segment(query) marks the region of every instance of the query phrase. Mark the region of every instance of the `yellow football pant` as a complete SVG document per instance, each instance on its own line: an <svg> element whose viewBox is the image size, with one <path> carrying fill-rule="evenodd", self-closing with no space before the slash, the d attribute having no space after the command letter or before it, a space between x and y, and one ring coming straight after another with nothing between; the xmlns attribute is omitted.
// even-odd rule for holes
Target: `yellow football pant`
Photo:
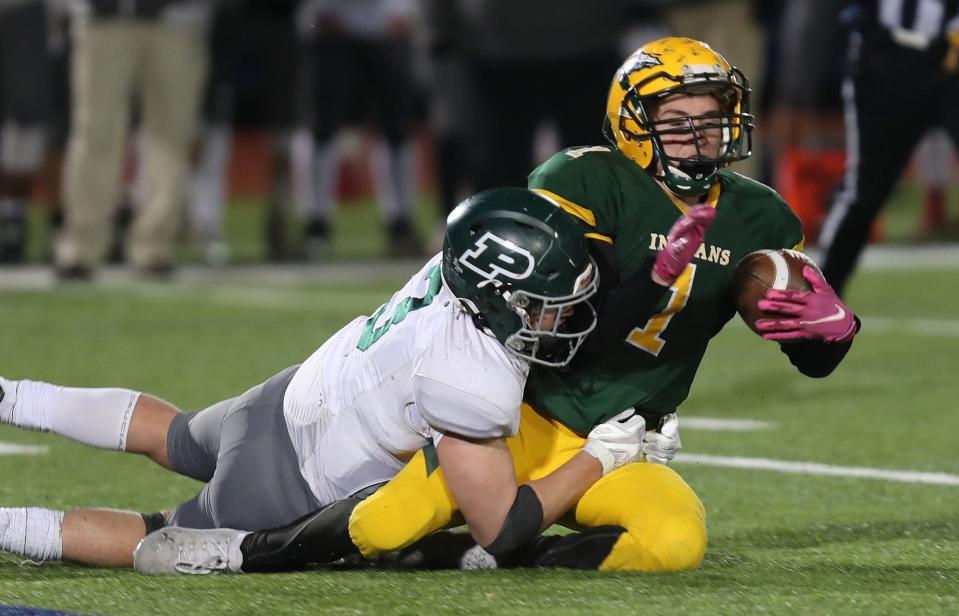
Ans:
<svg viewBox="0 0 959 616"><path fill-rule="evenodd" d="M666 466L647 463L633 463L611 472L595 483L575 505L574 520L562 522L572 527L619 526L626 528L600 566L601 570L630 571L673 571L694 569L701 563L706 547L705 509L697 496L678 474ZM462 523L456 516L457 506L446 485L440 468L428 475L426 458L421 450L396 477L355 508L351 516L349 530L352 540L365 557L371 558L409 546L434 531ZM523 483L545 476L573 457L584 446L585 440L557 422L545 418L525 403L522 408L520 430L516 436L508 439L518 482Z"/></svg>

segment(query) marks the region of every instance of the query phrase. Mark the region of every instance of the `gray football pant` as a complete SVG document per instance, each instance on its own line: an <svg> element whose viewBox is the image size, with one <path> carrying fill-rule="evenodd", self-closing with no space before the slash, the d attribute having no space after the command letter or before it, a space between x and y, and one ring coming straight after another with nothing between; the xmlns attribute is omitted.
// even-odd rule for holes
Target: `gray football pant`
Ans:
<svg viewBox="0 0 959 616"><path fill-rule="evenodd" d="M286 524L320 507L300 471L283 412L284 393L296 370L294 365L240 396L220 402L196 413L181 415L175 418L169 432L167 447L172 468L177 472L207 483L195 497L177 507L168 518L170 524L195 528L227 527L243 530L258 530Z"/></svg>

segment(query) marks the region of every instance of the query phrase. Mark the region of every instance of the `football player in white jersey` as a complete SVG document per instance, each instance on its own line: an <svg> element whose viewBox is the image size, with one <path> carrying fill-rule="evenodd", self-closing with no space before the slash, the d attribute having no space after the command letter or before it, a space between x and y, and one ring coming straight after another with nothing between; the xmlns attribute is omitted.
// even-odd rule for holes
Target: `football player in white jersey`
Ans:
<svg viewBox="0 0 959 616"><path fill-rule="evenodd" d="M395 475L416 452L434 443L475 538L483 546L513 540L509 519L534 502L542 513L535 528L518 530L524 538L559 517L603 471L639 459L642 450L643 418L615 418L595 429L580 454L545 478L518 487L502 437L515 434L529 362L561 367L569 362L596 322L595 312L587 301L597 288L595 268L578 224L555 204L525 189L502 187L470 197L451 213L444 251L434 257L370 317L358 317L326 342L301 365L290 367L243 394L189 415L157 398L127 389L79 389L26 380L0 379L0 422L23 428L53 432L91 446L144 454L165 468L206 483L194 498L166 512L149 514L101 509L58 511L38 507L0 508L0 549L35 560L65 559L94 565L130 566L135 545L149 532L165 527L263 529L290 523L334 503L362 497Z"/></svg>

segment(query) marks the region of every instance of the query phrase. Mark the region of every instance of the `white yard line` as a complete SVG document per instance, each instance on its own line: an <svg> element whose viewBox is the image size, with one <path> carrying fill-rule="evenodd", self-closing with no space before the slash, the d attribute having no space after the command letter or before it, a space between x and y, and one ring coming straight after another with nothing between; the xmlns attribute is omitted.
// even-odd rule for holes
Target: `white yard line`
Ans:
<svg viewBox="0 0 959 616"><path fill-rule="evenodd" d="M45 455L49 453L49 448L46 446L21 445L12 443L0 442L0 455Z"/></svg>
<svg viewBox="0 0 959 616"><path fill-rule="evenodd" d="M864 326L869 333L888 333L904 335L918 335L952 337L959 337L959 320L949 319L908 319L881 317L872 317L868 316L861 317Z"/></svg>
<svg viewBox="0 0 959 616"><path fill-rule="evenodd" d="M857 267L864 270L875 271L918 269L953 270L959 268L959 247L955 244L923 244L911 245L878 245L868 246L864 251ZM823 254L814 247L806 251L815 261L820 262Z"/></svg>
<svg viewBox="0 0 959 616"><path fill-rule="evenodd" d="M678 454L674 462L682 464L696 464L716 467L771 471L794 474L843 477L859 479L874 479L919 484L951 486L959 486L959 475L935 472L927 472L859 467L848 467L809 462L786 461L762 458L719 456L700 454Z"/></svg>
<svg viewBox="0 0 959 616"><path fill-rule="evenodd" d="M773 423L759 420L716 418L693 416L688 416L680 414L680 426L682 430L721 431L742 432L763 430L767 430L776 426Z"/></svg>

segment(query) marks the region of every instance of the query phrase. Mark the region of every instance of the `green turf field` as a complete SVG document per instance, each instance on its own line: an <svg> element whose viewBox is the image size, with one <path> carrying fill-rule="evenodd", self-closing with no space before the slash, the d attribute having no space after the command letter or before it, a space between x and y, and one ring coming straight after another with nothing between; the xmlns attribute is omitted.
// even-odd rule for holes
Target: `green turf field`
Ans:
<svg viewBox="0 0 959 616"><path fill-rule="evenodd" d="M499 613L510 614L742 614L765 613L852 614L959 614L959 486L719 467L686 461L675 465L707 505L710 542L701 570L670 576L558 571L478 572L320 571L298 574L151 579L123 571L95 570L75 566L22 564L14 557L0 556L0 603L105 614ZM866 326L848 359L831 378L815 382L796 373L774 345L762 341L736 322L713 343L682 417L763 420L765 429L744 432L683 429L684 454L730 456L958 475L956 399L959 376L959 266L951 271L862 271L849 290L849 301ZM0 290L0 374L81 386L119 385L149 391L191 410L235 394L309 355L331 333L355 315L372 311L401 280L325 282L311 281L131 283L40 291ZM0 442L48 446L48 455L0 455L0 504L58 507L100 506L155 511L189 498L199 486L131 456L89 450L56 437L0 428Z"/></svg>

